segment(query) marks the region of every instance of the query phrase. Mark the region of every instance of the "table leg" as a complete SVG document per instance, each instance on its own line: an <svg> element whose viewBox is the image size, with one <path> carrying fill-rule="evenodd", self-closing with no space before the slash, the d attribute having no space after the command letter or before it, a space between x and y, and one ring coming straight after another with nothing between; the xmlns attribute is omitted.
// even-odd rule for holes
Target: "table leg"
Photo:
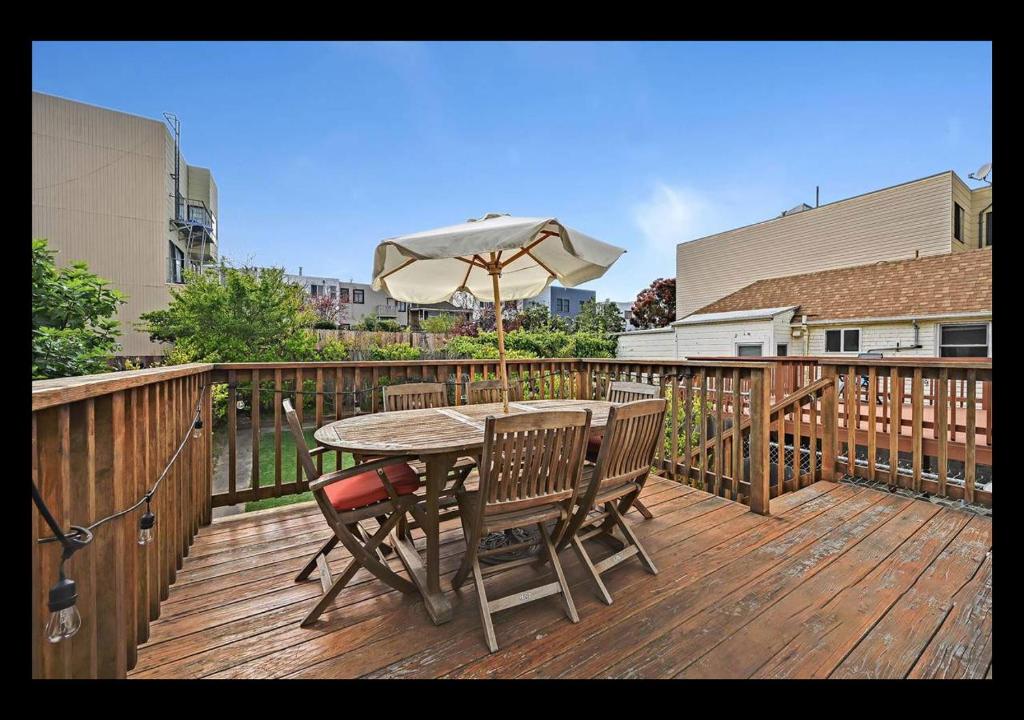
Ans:
<svg viewBox="0 0 1024 720"><path fill-rule="evenodd" d="M456 459L456 455L430 455L423 458L426 465L426 483L425 522L422 528L426 537L426 565L409 539L398 537L396 530L391 533L392 542L409 574L423 597L427 611L434 623L439 625L452 620L452 606L440 588L439 529L439 497L447 478L448 474Z"/></svg>

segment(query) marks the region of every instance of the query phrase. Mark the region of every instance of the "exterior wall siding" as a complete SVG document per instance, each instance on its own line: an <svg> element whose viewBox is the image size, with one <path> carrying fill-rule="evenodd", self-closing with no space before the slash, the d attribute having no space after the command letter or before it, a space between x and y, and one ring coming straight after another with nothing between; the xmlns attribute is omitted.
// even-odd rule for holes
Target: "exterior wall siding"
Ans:
<svg viewBox="0 0 1024 720"><path fill-rule="evenodd" d="M914 329L910 320L896 322L874 323L840 322L825 326L809 325L809 354L825 356L856 356L857 353L826 353L825 348L825 333L827 329L836 329L847 328L860 330L860 353L878 349L886 349L882 354L886 357L939 357L939 325L947 324L990 323L991 316L974 318L957 318L918 320L921 349L889 350L897 345L911 347L914 343Z"/></svg>
<svg viewBox="0 0 1024 720"><path fill-rule="evenodd" d="M913 258L918 251L922 256L947 253L952 251L952 171L830 204L799 213L683 243L677 246L677 296L676 317L681 318L759 279L859 265L875 261Z"/></svg>
<svg viewBox="0 0 1024 720"><path fill-rule="evenodd" d="M617 337L616 359L677 359L675 333L671 327L663 331L657 332L634 331Z"/></svg>
<svg viewBox="0 0 1024 720"><path fill-rule="evenodd" d="M680 358L690 358L706 356L737 356L737 344L762 344L762 354L774 354L774 327L771 319L695 325L684 325L675 327L678 352Z"/></svg>

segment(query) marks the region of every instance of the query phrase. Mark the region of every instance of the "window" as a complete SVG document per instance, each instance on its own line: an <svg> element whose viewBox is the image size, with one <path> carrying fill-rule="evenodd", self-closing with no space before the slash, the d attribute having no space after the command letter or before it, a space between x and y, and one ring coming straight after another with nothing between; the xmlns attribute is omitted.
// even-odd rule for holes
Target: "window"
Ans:
<svg viewBox="0 0 1024 720"><path fill-rule="evenodd" d="M364 290L360 289L354 289L352 293L353 297L353 302L357 304L364 304Z"/></svg>
<svg viewBox="0 0 1024 720"><path fill-rule="evenodd" d="M955 240L963 241L964 209L958 204L954 202L953 217L953 235Z"/></svg>
<svg viewBox="0 0 1024 720"><path fill-rule="evenodd" d="M843 329L841 330L826 330L825 335L825 352L859 352L859 329Z"/></svg>
<svg viewBox="0 0 1024 720"><path fill-rule="evenodd" d="M780 344L777 344L777 349L776 356L787 356L788 352L788 344L784 343Z"/></svg>
<svg viewBox="0 0 1024 720"><path fill-rule="evenodd" d="M985 246L992 246L992 213L991 211L986 214L985 224L986 226L985 235Z"/></svg>
<svg viewBox="0 0 1024 720"><path fill-rule="evenodd" d="M988 357L989 353L988 330L988 324L956 324L958 325L940 325L940 357Z"/></svg>
<svg viewBox="0 0 1024 720"><path fill-rule="evenodd" d="M349 288L339 288L339 302L344 303L350 303L350 293Z"/></svg>
<svg viewBox="0 0 1024 720"><path fill-rule="evenodd" d="M386 306L391 308L394 304L394 299L389 296L387 297L386 298Z"/></svg>
<svg viewBox="0 0 1024 720"><path fill-rule="evenodd" d="M566 312L566 313L570 311L570 302L568 298L556 298L556 311L561 312Z"/></svg>
<svg viewBox="0 0 1024 720"><path fill-rule="evenodd" d="M329 289L329 295L333 300L336 296L337 292L337 288L334 286L330 286Z"/></svg>
<svg viewBox="0 0 1024 720"><path fill-rule="evenodd" d="M407 309L407 303L405 302L399 301L397 304L397 308L398 312L405 312Z"/></svg>
<svg viewBox="0 0 1024 720"><path fill-rule="evenodd" d="M759 344L737 344L737 356L742 357L757 357L762 356L762 344L758 343Z"/></svg>
<svg viewBox="0 0 1024 720"><path fill-rule="evenodd" d="M311 283L310 288L310 295L315 298L319 295L320 286Z"/></svg>
<svg viewBox="0 0 1024 720"><path fill-rule="evenodd" d="M184 267L184 253L173 242L169 242L168 277L168 282L172 283L181 284L185 281L183 279Z"/></svg>

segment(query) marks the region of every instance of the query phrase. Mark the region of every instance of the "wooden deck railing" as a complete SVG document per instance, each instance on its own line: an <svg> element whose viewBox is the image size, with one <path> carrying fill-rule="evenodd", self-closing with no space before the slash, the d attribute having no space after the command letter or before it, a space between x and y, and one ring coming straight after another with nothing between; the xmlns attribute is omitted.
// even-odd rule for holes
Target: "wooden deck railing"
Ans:
<svg viewBox="0 0 1024 720"><path fill-rule="evenodd" d="M451 405L462 405L466 380L497 376L497 361L440 360L424 361L189 365L33 383L32 477L61 527L89 524L140 499L170 461L201 392L203 433L187 443L153 499L158 538L149 546L137 545L138 512L98 527L92 544L69 560L68 571L78 585L83 627L72 639L51 646L43 637L47 591L55 580L60 554L58 543L36 543L51 532L33 510L33 674L39 677L121 677L135 664L135 647L148 637L148 622L156 618L197 529L210 521L213 507L303 492L307 486L297 469L285 474L281 399L290 397L309 428L358 413L382 411L381 388L387 384L426 379L447 383ZM669 401L664 444L653 465L666 476L745 503L758 513L768 513L770 499L818 480L846 474L889 482L893 485L991 506L992 418L991 361L865 360L846 358L773 358L768 361L731 358L726 360L654 361L539 359L509 361L510 377L522 380L526 398L603 398L608 382L617 379L658 384ZM224 487L214 491L214 427L224 438ZM214 418L213 391L226 393L223 418ZM273 457L273 470L261 471L260 455ZM252 470L239 472L240 460L247 460Z"/></svg>
<svg viewBox="0 0 1024 720"><path fill-rule="evenodd" d="M48 616L47 595L57 576L62 551L59 542L36 542L53 534L34 507L32 525L32 669L34 677L57 678L123 677L136 663L136 646L148 638L149 622L157 618L197 529L211 520L211 418L209 387L213 365L182 366L35 382L33 386L32 441L32 476L41 496L61 527L86 526L140 501L170 461L182 438L190 432L194 408L200 407L204 428L198 439L191 435L153 497L151 507L157 518L153 543L138 545L140 509L95 528L93 541L67 561L67 574L76 582L82 625L76 635L55 645L46 641L43 628Z"/></svg>

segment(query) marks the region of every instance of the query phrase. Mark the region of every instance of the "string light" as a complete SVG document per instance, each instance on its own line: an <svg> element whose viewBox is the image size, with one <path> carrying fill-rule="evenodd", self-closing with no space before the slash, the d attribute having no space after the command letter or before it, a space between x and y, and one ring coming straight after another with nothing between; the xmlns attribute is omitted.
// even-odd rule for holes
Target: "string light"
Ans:
<svg viewBox="0 0 1024 720"><path fill-rule="evenodd" d="M203 423L201 418L197 418L193 424L193 428L192 437L196 440L200 440L202 436Z"/></svg>
<svg viewBox="0 0 1024 720"><path fill-rule="evenodd" d="M139 526L138 544L143 546L152 542L153 538L153 529L156 519L154 514L151 509L149 496L147 496L145 513L140 517Z"/></svg>

